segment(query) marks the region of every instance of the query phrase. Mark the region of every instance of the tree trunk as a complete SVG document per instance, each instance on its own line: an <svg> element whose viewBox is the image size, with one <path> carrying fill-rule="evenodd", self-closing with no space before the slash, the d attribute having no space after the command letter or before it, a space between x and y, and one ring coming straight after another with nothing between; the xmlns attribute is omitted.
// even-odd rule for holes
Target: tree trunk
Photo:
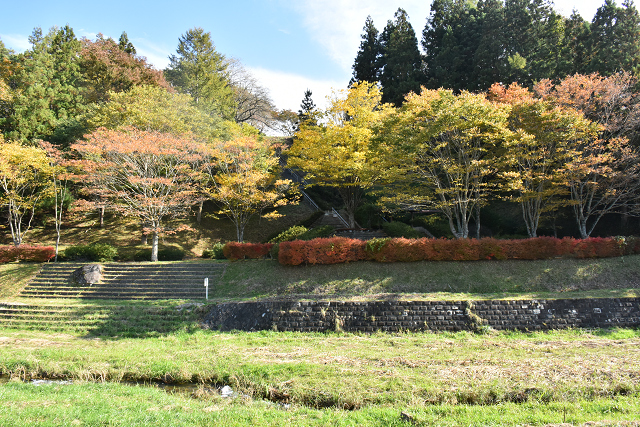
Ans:
<svg viewBox="0 0 640 427"><path fill-rule="evenodd" d="M153 262L157 262L158 260L158 245L159 241L157 229L155 227L153 231L152 244L151 261Z"/></svg>
<svg viewBox="0 0 640 427"><path fill-rule="evenodd" d="M196 218L197 223L200 224L201 222L202 217L203 205L204 201L200 201L197 213Z"/></svg>
<svg viewBox="0 0 640 427"><path fill-rule="evenodd" d="M237 221L236 224L237 240L239 243L243 242L244 226L241 226Z"/></svg>
<svg viewBox="0 0 640 427"><path fill-rule="evenodd" d="M145 223L143 222L141 222L141 227L142 231L141 238L141 244L143 245L147 245L148 243L148 235L145 231L144 229L145 227Z"/></svg>
<svg viewBox="0 0 640 427"><path fill-rule="evenodd" d="M351 229L355 229L356 227L355 214L356 213L351 210L348 210L347 213L349 226Z"/></svg>
<svg viewBox="0 0 640 427"><path fill-rule="evenodd" d="M104 219L105 207L103 206L99 208L99 217L100 227L103 228L104 226Z"/></svg>
<svg viewBox="0 0 640 427"><path fill-rule="evenodd" d="M475 211L476 209L476 238L479 239L481 238L480 233L481 229L480 216L480 209L479 205L477 205Z"/></svg>

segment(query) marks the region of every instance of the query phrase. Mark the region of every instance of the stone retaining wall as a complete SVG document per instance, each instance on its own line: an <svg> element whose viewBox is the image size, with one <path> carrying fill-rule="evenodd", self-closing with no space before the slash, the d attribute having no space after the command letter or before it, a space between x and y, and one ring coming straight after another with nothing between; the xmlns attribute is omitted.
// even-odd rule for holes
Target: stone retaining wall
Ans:
<svg viewBox="0 0 640 427"><path fill-rule="evenodd" d="M483 327L489 327L499 330L544 330L570 328L640 327L640 298L627 298L613 299L599 298L595 299L520 300L462 301L389 301L349 302L331 301L223 303L212 307L204 320L205 326L212 329L253 331L266 330L313 332L328 331L371 332L380 331L390 332L405 331L447 331L476 330Z"/></svg>

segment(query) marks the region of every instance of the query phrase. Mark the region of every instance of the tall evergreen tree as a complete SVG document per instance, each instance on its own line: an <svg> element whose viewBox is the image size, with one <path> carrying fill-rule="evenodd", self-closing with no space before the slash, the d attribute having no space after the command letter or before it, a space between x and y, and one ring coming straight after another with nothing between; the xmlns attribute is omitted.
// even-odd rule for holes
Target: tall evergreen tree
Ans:
<svg viewBox="0 0 640 427"><path fill-rule="evenodd" d="M311 125L317 124L316 117L316 106L312 98L312 92L310 89L306 89L305 93L298 112L298 123L299 121L298 130L300 125L304 124Z"/></svg>
<svg viewBox="0 0 640 427"><path fill-rule="evenodd" d="M422 68L422 60L414 30L409 21L407 13L400 7L394 15L394 20L388 22L381 35L382 68L380 79L383 93L382 98L382 103L392 103L398 106L402 104L405 95L411 92L419 92L421 86L424 82L424 76Z"/></svg>
<svg viewBox="0 0 640 427"><path fill-rule="evenodd" d="M622 70L631 71L636 70L640 63L640 18L632 0L625 0L621 8L617 6L614 0L605 0L604 4L598 9L591 24L590 47L592 53L589 70L604 75L610 75Z"/></svg>
<svg viewBox="0 0 640 427"><path fill-rule="evenodd" d="M565 28L563 62L559 68L559 76L562 77L579 73L583 74L588 73L590 58L591 53L589 47L590 30L589 23L583 19L579 13L574 9L571 15L565 22Z"/></svg>
<svg viewBox="0 0 640 427"><path fill-rule="evenodd" d="M488 89L493 83L505 81L505 73L507 68L507 64L504 49L505 40L503 31L504 25L504 7L501 0L480 0L477 7L481 18L482 25L480 38L478 46L474 56L474 67L473 72L475 76L475 88L469 88L469 90L477 90L484 91Z"/></svg>
<svg viewBox="0 0 640 427"><path fill-rule="evenodd" d="M380 77L380 58L381 54L380 43L378 36L379 32L375 27L371 16L368 16L363 29L362 40L352 68L353 70L353 75L350 82L350 86L355 83L364 81L372 83L378 82Z"/></svg>
<svg viewBox="0 0 640 427"><path fill-rule="evenodd" d="M119 39L119 43L118 44L120 49L125 52L131 55L135 55L137 53L135 48L128 38L127 33L123 31Z"/></svg>
<svg viewBox="0 0 640 427"><path fill-rule="evenodd" d="M556 42L554 38L558 35L557 20L553 15L553 11L550 0L505 0L505 22L504 33L506 42L505 49L509 66L507 78L508 81L516 81L524 85L531 85L533 81L545 77L545 73L555 69L555 63L553 59L558 55L555 51Z"/></svg>
<svg viewBox="0 0 640 427"><path fill-rule="evenodd" d="M170 63L165 72L166 79L181 92L191 95L197 107L206 111L214 112L228 119L232 119L234 115L234 92L228 76L228 62L224 55L216 51L210 33L205 31L201 28L193 28L180 37L176 54L169 55Z"/></svg>
<svg viewBox="0 0 640 427"><path fill-rule="evenodd" d="M78 61L81 45L68 25L62 28L52 28L47 35L43 35L41 28L36 28L29 39L32 45L31 49L12 58L9 66L12 70L9 86L13 89L14 94L10 111L7 116L0 118L0 128L9 138L25 142L38 138L49 140L57 139L61 143L78 135L69 135L70 129L74 128L72 134L81 132L76 128L80 116L85 108L85 101L81 91L83 80ZM55 131L62 134L54 136Z"/></svg>
<svg viewBox="0 0 640 427"><path fill-rule="evenodd" d="M433 88L445 87L456 90L474 90L476 86L474 68L474 58L482 37L483 24L479 11L474 3L463 0L437 0L432 3L431 14L423 32L422 46L425 52L425 59L427 86Z"/></svg>

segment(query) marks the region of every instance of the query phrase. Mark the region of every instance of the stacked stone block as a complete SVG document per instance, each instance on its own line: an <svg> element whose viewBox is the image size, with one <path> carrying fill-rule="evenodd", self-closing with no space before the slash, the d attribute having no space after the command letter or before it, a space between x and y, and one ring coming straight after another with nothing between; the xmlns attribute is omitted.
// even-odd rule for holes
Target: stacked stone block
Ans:
<svg viewBox="0 0 640 427"><path fill-rule="evenodd" d="M640 298L630 298L612 299L600 298L596 299L525 300L455 301L322 301L225 303L214 306L203 322L209 328L225 330L268 330L309 332L340 331L355 332L444 331L476 330L483 327L489 327L498 330L521 330L525 331L578 328L640 327Z"/></svg>

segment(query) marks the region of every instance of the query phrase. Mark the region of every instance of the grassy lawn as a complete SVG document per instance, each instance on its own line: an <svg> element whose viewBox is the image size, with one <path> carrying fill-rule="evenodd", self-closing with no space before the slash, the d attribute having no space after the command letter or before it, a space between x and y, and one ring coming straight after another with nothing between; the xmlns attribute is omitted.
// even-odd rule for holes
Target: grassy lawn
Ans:
<svg viewBox="0 0 640 427"><path fill-rule="evenodd" d="M69 425L76 420L84 425L99 425L109 419L111 425L160 425L177 416L181 425L202 425L215 420L231 425L276 425L285 421L293 425L502 425L540 425L565 422L579 424L589 421L640 420L640 332L632 330L555 332L542 334L506 333L484 336L467 333L445 334L376 334L224 333L209 331L169 334L161 337L130 339L101 338L5 330L0 339L0 371L14 379L0 386L0 418L8 425ZM170 395L159 389L113 383L120 380L143 381L195 382L203 384L192 393ZM17 380L41 377L72 379L73 385L52 384L37 387ZM238 397L226 400L213 390L224 385L230 385Z"/></svg>
<svg viewBox="0 0 640 427"><path fill-rule="evenodd" d="M0 267L0 294L5 301L63 305L76 310L95 308L103 317L94 329L77 330L71 325L61 332L0 328L0 426L38 425L42 426L83 425L145 426L152 425L207 425L394 426L639 425L640 415L640 330L571 330L543 333L504 332L481 335L466 332L446 333L350 334L346 333L220 332L199 329L196 312L177 318L170 317L184 301L133 302L129 301L29 300L15 296L40 266L32 264L8 264ZM559 298L639 296L640 255L621 258L591 260L489 261L463 263L431 262L388 264L366 262L340 265L285 267L271 260L226 263L224 278L209 290L214 301L292 298L325 299L397 299ZM154 384L158 381L175 384L195 384L188 392L170 393ZM41 378L72 380L72 384L31 384L30 380ZM228 384L236 397L223 398L218 390Z"/></svg>
<svg viewBox="0 0 640 427"><path fill-rule="evenodd" d="M579 260L575 259L561 259L534 261L419 262L409 263L388 263L360 262L347 264L308 266L283 266L274 261L243 261L229 263L222 281L210 290L212 297L218 299L306 298L310 299L333 298L365 300L393 298L410 299L436 299L519 298L635 297L640 295L640 255L616 258Z"/></svg>

